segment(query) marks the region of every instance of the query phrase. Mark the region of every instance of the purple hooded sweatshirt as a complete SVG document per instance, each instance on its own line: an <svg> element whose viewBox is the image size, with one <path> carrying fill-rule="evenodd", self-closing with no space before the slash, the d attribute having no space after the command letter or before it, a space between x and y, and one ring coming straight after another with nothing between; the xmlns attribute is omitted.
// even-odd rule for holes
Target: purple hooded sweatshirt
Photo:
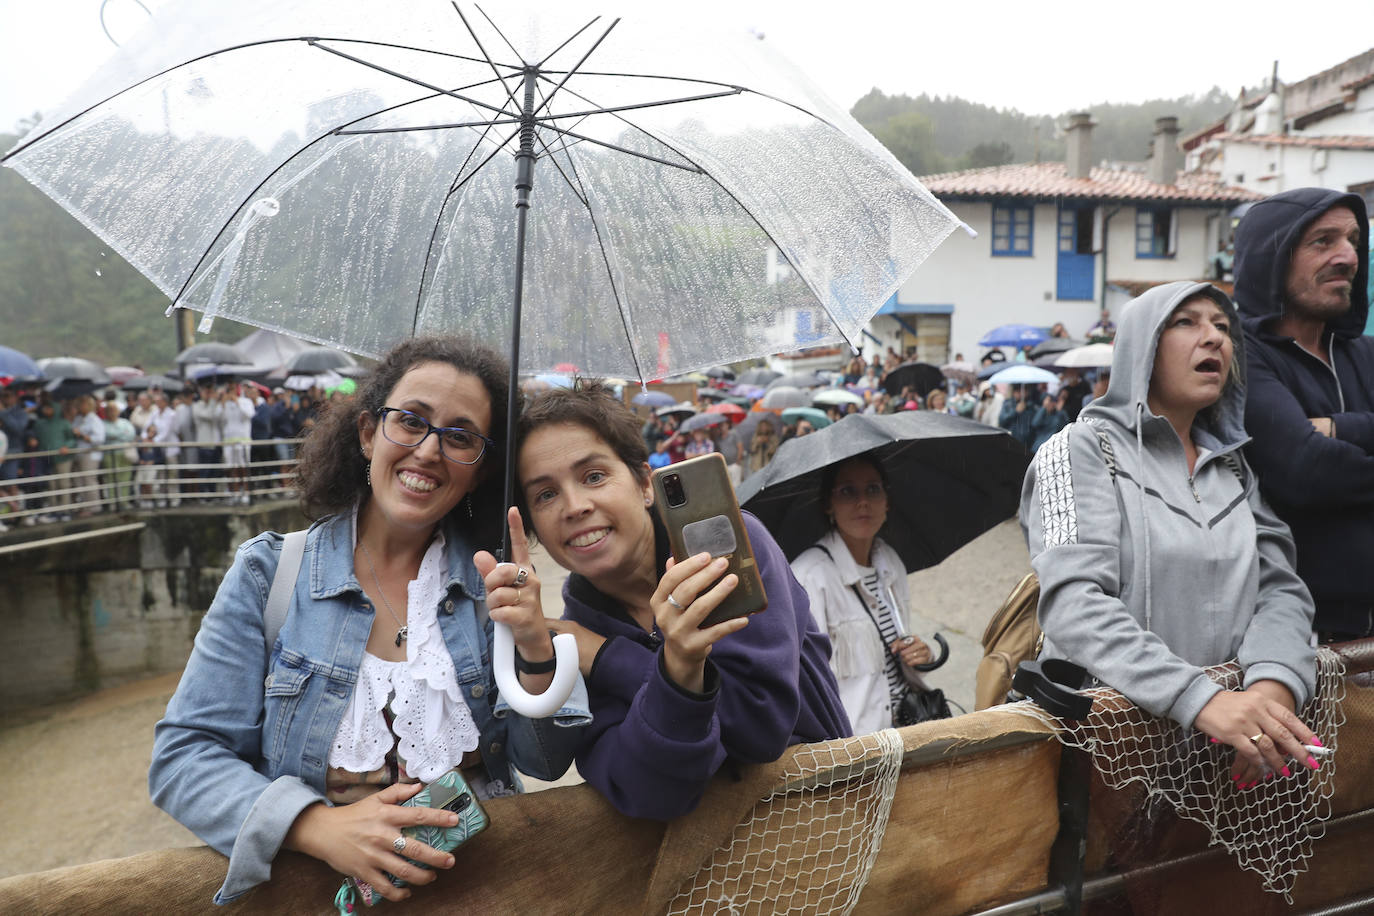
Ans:
<svg viewBox="0 0 1374 916"><path fill-rule="evenodd" d="M747 627L716 642L706 662L704 693L697 694L672 683L664 673L660 634L642 630L617 602L574 573L564 585L565 617L607 638L587 678L593 721L576 756L580 774L627 816L667 820L693 810L711 778L726 760L758 764L777 760L788 746L850 736L851 730L830 665L830 640L816 625L806 597L777 543L752 514L742 513L768 599L767 610L752 616ZM655 519L658 570L663 573L669 553L666 534Z"/></svg>

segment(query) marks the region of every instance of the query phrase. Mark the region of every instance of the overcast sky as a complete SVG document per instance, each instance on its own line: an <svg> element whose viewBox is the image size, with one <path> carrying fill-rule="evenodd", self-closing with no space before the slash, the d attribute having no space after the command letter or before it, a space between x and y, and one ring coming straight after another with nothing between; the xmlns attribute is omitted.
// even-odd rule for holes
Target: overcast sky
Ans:
<svg viewBox="0 0 1374 916"><path fill-rule="evenodd" d="M1327 0L1311 5L1273 0L1231 3L1190 0L1145 0L1127 5L1083 0L1044 3L958 2L951 0L846 0L840 3L805 0L696 0L682 7L704 17L713 11L724 28L755 28L847 108L873 86L889 93L957 95L980 103L1054 115L1105 101L1129 102L1199 92L1218 84L1231 93L1265 79L1277 58L1281 78L1294 82L1374 46L1374 0ZM112 49L100 23L101 0L0 0L0 129L12 129L17 119L54 105ZM135 0L106 0L106 22L117 40L146 18ZM143 0L154 11L167 0ZM379 14L389 6L378 0Z"/></svg>

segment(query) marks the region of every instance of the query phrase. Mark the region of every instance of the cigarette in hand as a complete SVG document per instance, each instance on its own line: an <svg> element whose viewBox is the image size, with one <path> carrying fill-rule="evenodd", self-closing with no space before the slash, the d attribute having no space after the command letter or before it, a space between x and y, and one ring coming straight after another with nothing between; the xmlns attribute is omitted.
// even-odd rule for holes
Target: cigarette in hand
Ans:
<svg viewBox="0 0 1374 916"><path fill-rule="evenodd" d="M1313 745L1304 745L1304 749L1313 756L1318 757L1326 757L1334 755L1335 749Z"/></svg>

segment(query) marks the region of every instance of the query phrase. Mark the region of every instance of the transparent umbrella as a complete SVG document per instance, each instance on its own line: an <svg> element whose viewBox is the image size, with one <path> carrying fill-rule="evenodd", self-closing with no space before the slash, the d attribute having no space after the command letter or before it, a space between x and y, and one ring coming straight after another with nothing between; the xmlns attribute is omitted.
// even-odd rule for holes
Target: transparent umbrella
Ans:
<svg viewBox="0 0 1374 916"><path fill-rule="evenodd" d="M210 4L174 1L3 159L72 212L183 307L203 312L202 330L220 315L374 357L409 335L442 330L510 344L513 383L521 362L535 371L571 361L589 375L653 378L839 340L850 341L960 221L846 113L751 35L696 34L676 9L643 4L632 19L601 20L576 3L510 2L492 12L443 0L397 0L384 10L365 0L263 0Z"/></svg>

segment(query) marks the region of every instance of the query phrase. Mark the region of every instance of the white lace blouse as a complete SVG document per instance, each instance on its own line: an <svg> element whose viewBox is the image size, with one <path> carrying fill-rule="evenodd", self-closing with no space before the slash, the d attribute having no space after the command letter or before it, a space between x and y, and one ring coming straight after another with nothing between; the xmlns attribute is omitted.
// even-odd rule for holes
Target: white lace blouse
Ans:
<svg viewBox="0 0 1374 916"><path fill-rule="evenodd" d="M478 747L480 734L457 684L454 666L439 626L437 610L442 600L446 568L443 536L438 532L423 558L416 578L408 585L406 661L388 661L365 652L356 685L330 750L329 766L355 773L368 773L381 767L393 746L409 774L427 783L461 762L465 753ZM394 719L389 729L383 711L388 705ZM356 509L353 522L353 539L356 547Z"/></svg>

